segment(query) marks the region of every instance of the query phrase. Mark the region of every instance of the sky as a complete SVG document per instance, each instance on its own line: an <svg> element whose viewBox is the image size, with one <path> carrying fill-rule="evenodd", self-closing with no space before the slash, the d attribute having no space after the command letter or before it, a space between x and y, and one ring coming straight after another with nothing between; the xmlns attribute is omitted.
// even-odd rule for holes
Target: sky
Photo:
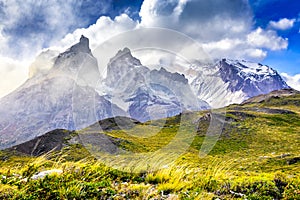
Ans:
<svg viewBox="0 0 300 200"><path fill-rule="evenodd" d="M56 0L49 1L31 0L0 0L0 97L4 96L14 90L28 78L29 66L40 53L46 49L52 49L62 52L78 41L82 33L89 38L92 49L113 36L126 31L147 27L159 27L171 29L185 34L201 44L204 50L213 58L220 58L243 59L262 63L270 66L278 71L291 87L300 90L300 2L296 0L172 0Z"/></svg>

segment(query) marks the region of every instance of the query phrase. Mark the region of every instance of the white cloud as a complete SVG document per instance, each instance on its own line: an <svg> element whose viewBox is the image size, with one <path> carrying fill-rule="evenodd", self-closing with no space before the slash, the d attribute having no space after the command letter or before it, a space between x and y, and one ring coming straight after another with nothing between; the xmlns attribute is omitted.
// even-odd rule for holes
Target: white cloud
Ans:
<svg viewBox="0 0 300 200"><path fill-rule="evenodd" d="M46 1L35 5L36 1L28 1L32 3L19 4L18 0L0 0L0 4L5 1L5 18L0 19L0 57L1 65L5 66L0 73L7 74L9 64L1 60L4 54L11 53L7 47L12 39L3 29L28 26L23 18L32 16L29 14L34 11L36 6L41 6L43 12L37 13L41 10L36 9L36 16L42 15L46 20L47 29L40 32L32 33L28 36L28 40L16 40L17 46L9 49L21 49L22 57L28 60L44 47L46 43L50 44L50 48L56 50L63 51L78 41L81 35L84 35L90 39L91 48L94 49L104 41L120 33L142 27L156 27L169 28L185 34L202 44L204 49L211 57L216 58L224 57L260 61L267 56L267 51L274 50L286 49L288 45L288 40L281 37L273 30L265 30L261 28L253 29L253 18L250 7L247 0L222 1L218 0L167 0L163 1L157 0L144 0L139 14L141 18L140 22L132 20L127 14L122 14L112 19L109 17L103 16L98 19L96 23L86 28L80 28L68 34L71 27L75 24L84 24L84 22L73 9L75 1L68 0ZM14 67L15 72L19 70L21 72L11 76L19 76L19 81L27 77L24 72L28 67ZM12 81L8 78L2 79L3 84L8 83L15 87L20 83ZM282 24L287 24L284 19ZM22 35L26 35L25 31Z"/></svg>
<svg viewBox="0 0 300 200"><path fill-rule="evenodd" d="M60 40L73 29L85 26L87 22L86 17L82 16L89 12L95 13L95 9L100 14L107 11L107 2L108 0L95 2L91 0L75 0L77 1L67 0L39 1L29 0L24 1L14 0L0 0L0 73L1 77L0 84L0 98L16 88L28 78L28 70L30 63L34 60L36 55L46 46L52 46L55 42ZM85 13L80 12L81 6L84 6Z"/></svg>
<svg viewBox="0 0 300 200"><path fill-rule="evenodd" d="M246 49L245 52L245 57L253 58L253 60L261 60L267 56L267 52L261 49L257 49L257 48L255 49ZM242 49L241 51L243 51Z"/></svg>
<svg viewBox="0 0 300 200"><path fill-rule="evenodd" d="M180 32L184 33L201 42L206 42L220 40L226 38L233 38L241 34L245 34L250 30L252 23L250 8L247 3L247 1L229 1L209 0L211 1L203 0L170 0L166 1L154 0L145 0L142 5L140 12L141 20L141 26L148 27L161 27L174 29Z"/></svg>
<svg viewBox="0 0 300 200"><path fill-rule="evenodd" d="M299 91L300 91L300 74L297 74L293 76L289 75L286 73L281 73L281 75L285 81L286 81L289 86Z"/></svg>
<svg viewBox="0 0 300 200"><path fill-rule="evenodd" d="M50 41L51 46L61 51L76 43L82 34L90 38L91 45L92 49L105 40L113 36L125 31L141 27L161 27L173 29L183 33L202 43L208 53L213 57L222 57L226 56L249 59L261 60L267 55L266 50L277 50L287 48L288 41L280 37L273 31L259 28L252 31L253 24L251 10L247 0L235 1L226 1L212 0L208 1L204 0L168 0L164 1L156 0L144 0L139 15L142 17L140 23L132 20L127 14L120 15L114 19L107 17L100 17L96 23L87 28L78 29L73 32L68 34L60 41L57 38ZM70 26L76 18L69 9L73 9L69 1L66 1L64 9L59 9L65 12L53 17L58 14L55 11L59 5L52 3L49 9L45 10L45 13L49 14L49 18L48 22L54 31L61 28ZM15 5L16 0L13 0L10 7L10 12L15 12L20 10L20 6ZM23 12L29 12L26 6ZM60 23L61 18L69 18L64 20ZM43 41L46 39L38 39L38 41ZM22 15L16 15L16 19ZM14 24L12 21L8 24ZM67 15L64 17L59 15ZM63 35L62 33L57 35Z"/></svg>
<svg viewBox="0 0 300 200"><path fill-rule="evenodd" d="M38 52L42 49L44 45L48 44L63 37L75 23L83 24L73 11L74 3L68 0L43 1L34 1L30 0L26 1L10 0L0 0L0 72L1 76L0 85L0 97L4 96L15 89L25 81L28 77L28 68L30 64L34 59Z"/></svg>
<svg viewBox="0 0 300 200"><path fill-rule="evenodd" d="M49 48L54 50L58 50L62 52L78 41L82 34L90 38L91 46L92 49L97 47L99 44L113 36L122 32L134 29L137 25L138 22L134 21L129 17L125 14L121 14L123 15L118 16L113 19L104 16L99 18L96 23L92 25L87 28L78 29L73 32L66 35L62 40L55 42L51 42L52 46ZM27 55L27 59L20 59L22 60L7 57L0 54L0 72L1 76L0 85L0 98L4 96L15 89L23 83L28 77L28 68L33 60L34 60L32 56ZM36 50L42 47L38 47L30 43L24 43L22 47L27 46L27 52L30 48L32 55L36 55L38 51ZM7 50L6 46L9 40L3 36L0 28L0 46L3 51ZM40 50L39 52L44 51ZM42 39L39 41L43 41Z"/></svg>
<svg viewBox="0 0 300 200"><path fill-rule="evenodd" d="M59 40L71 31L76 29L78 27L83 27L88 25L87 15L91 14L87 12L93 12L98 11L98 13L106 12L108 6L107 2L108 0L94 2L91 0L78 0L74 1L70 0L62 0L42 1L28 0L24 1L14 0L0 0L0 16L1 32L6 40L5 42L8 47L14 46L14 48L0 48L0 54L18 59L26 59L29 57L33 58L39 50L46 46L51 46L51 43ZM81 10L83 6L85 11Z"/></svg>
<svg viewBox="0 0 300 200"><path fill-rule="evenodd" d="M122 15L115 17L116 18L112 19L109 17L103 16L98 19L96 23L86 28L77 29L72 33L67 34L62 40L55 43L53 45L52 49L56 49L62 51L74 44L78 42L81 35L84 35L90 39L90 43L91 49L94 49L100 44L106 40L116 35L129 30L135 29L138 23L137 21L133 21L127 14L120 14Z"/></svg>
<svg viewBox="0 0 300 200"><path fill-rule="evenodd" d="M241 59L249 59L255 61L260 61L266 57L268 50L277 50L286 49L288 44L288 40L278 36L276 32L271 30L266 30L259 28L253 30L253 17L247 0L238 1L198 0L170 0L166 1L154 0L145 0L140 10L141 21L140 26L147 27L157 26L161 27L174 29L190 36L202 44L205 51L213 58L227 57Z"/></svg>
<svg viewBox="0 0 300 200"><path fill-rule="evenodd" d="M28 66L29 62L23 61L22 62L12 58L4 56L0 54L0 98L10 93L10 92L14 90L18 87L23 83L24 83L28 76ZM3 29L1 25L0 26L0 50L4 51L8 49L7 42L7 38L3 35L2 31Z"/></svg>
<svg viewBox="0 0 300 200"><path fill-rule="evenodd" d="M269 26L275 29L281 30L285 30L290 29L294 26L294 24L296 21L296 19L292 19L282 18L284 19L280 19L279 21L271 21L269 22Z"/></svg>
<svg viewBox="0 0 300 200"><path fill-rule="evenodd" d="M230 39L226 38L224 39L216 42L212 42L204 44L203 43L203 47L208 54L218 58L225 58L244 59L253 61L257 61L261 60L267 56L267 52L263 50L258 48L254 48L249 44L244 41L246 40L238 39Z"/></svg>
<svg viewBox="0 0 300 200"><path fill-rule="evenodd" d="M54 1L37 2L33 1L25 1L21 3L17 0L2 0L1 2L4 6L4 14L1 20L1 23L3 27L2 34L5 35L7 47L14 44L15 48L0 49L0 54L8 56L13 56L19 59L27 58L34 56L36 52L42 48L45 42L54 38L61 37L61 34L66 34L71 24L75 21L75 17L72 13L72 7L70 3Z"/></svg>
<svg viewBox="0 0 300 200"><path fill-rule="evenodd" d="M275 50L286 49L288 45L288 39L283 39L283 38L278 36L275 31L269 30L263 30L263 29L259 27L254 31L250 33L247 37L247 43L254 47L266 48L271 50Z"/></svg>
<svg viewBox="0 0 300 200"><path fill-rule="evenodd" d="M0 83L0 98L6 95L15 89L23 83L24 83L27 78L28 74L28 69L29 68L25 67L29 63L25 63L14 60L10 58L0 56L0 72L1 76Z"/></svg>

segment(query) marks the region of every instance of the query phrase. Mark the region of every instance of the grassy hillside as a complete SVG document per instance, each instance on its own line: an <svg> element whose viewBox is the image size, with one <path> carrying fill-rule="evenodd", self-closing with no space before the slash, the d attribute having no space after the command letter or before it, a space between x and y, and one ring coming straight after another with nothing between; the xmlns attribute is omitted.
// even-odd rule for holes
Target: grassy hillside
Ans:
<svg viewBox="0 0 300 200"><path fill-rule="evenodd" d="M0 199L300 199L300 94L279 97L275 95L255 101L249 101L242 105L233 105L221 110L223 122L222 132L212 150L205 156L198 156L204 141L217 136L206 134L211 120L207 112L187 113L163 120L159 120L140 124L135 122L136 126L127 126L121 130L112 128L99 131L99 127L95 125L74 134L77 139L66 139L64 148L59 151L53 151L39 157L31 157L20 152L4 151L0 152ZM88 144L101 145L104 141L108 141L120 148L113 148L103 144L98 150L109 152L105 154L94 152L95 148ZM47 170L57 170L43 178L36 178L35 174ZM159 152L147 160L141 161L138 156L148 155L149 152ZM172 153L176 151L188 143L182 154L176 154L176 161ZM171 143L175 144L166 150L167 154L160 149ZM75 143L81 139L86 139L85 146ZM163 160L167 160L168 165L159 165ZM129 156L125 151L136 153ZM161 166L158 170L154 166Z"/></svg>

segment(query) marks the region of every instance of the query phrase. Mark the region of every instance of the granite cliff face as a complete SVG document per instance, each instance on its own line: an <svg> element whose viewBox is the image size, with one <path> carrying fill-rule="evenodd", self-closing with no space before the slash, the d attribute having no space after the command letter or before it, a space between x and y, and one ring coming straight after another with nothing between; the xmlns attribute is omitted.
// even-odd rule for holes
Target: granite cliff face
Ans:
<svg viewBox="0 0 300 200"><path fill-rule="evenodd" d="M82 36L79 42L62 53L48 51L38 57L32 68L33 70L29 79L20 87L10 94L0 99L0 149L11 147L30 140L56 129L78 130L103 119L119 116L126 116L142 122L149 120L170 117L186 111L193 111L221 107L234 103L240 103L249 98L254 96L289 87L275 70L265 65L244 61L223 59L214 64L201 65L196 63L193 67L185 71L171 73L164 68L152 70L141 64L140 60L132 55L130 49L126 48L117 52L107 65L107 74L105 78L100 75L97 61L89 47L89 39ZM45 66L38 67L39 64L43 65L43 58Z"/></svg>
<svg viewBox="0 0 300 200"><path fill-rule="evenodd" d="M118 52L115 57L110 60L107 69L107 75L105 81L105 89L107 92L107 97L111 102L116 104L128 113L129 116L140 121L145 121L153 119L165 118L176 115L187 110L201 110L210 108L207 103L197 98L193 93L187 79L181 74L169 72L163 68L159 70L151 70L145 66L143 66L139 60L133 56L128 48L125 48Z"/></svg>
<svg viewBox="0 0 300 200"><path fill-rule="evenodd" d="M234 103L240 103L251 97L262 94L266 94L274 90L290 88L277 72L268 66L252 62L226 59L222 59L214 64L204 65L198 65L193 70L195 75L189 78L189 82L195 94L201 99L209 103L213 107L222 107Z"/></svg>
<svg viewBox="0 0 300 200"><path fill-rule="evenodd" d="M272 91L281 89L285 88L289 88L289 87L277 72L268 66L259 63L255 63L244 61L235 61L223 59L218 63L221 76L222 80L226 83L230 83L228 87L231 92L241 91L246 94L246 98L252 97L261 94L266 94Z"/></svg>
<svg viewBox="0 0 300 200"><path fill-rule="evenodd" d="M93 56L88 46L88 39L82 36L79 43L73 46L65 52L60 54L56 59L52 68L42 75L38 74L30 78L20 87L15 91L0 100L0 149L5 148L22 143L55 129L64 129L73 130L82 128L95 122L95 121L111 117L115 115L126 115L123 111L98 94L92 86L97 83L99 76L96 59Z"/></svg>

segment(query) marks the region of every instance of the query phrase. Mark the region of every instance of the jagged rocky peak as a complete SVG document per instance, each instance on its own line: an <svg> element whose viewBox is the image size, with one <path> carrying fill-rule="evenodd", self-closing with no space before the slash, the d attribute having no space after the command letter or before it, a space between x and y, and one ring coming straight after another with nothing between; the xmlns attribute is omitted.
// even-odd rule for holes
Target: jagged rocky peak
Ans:
<svg viewBox="0 0 300 200"><path fill-rule="evenodd" d="M241 70L241 74L245 76L254 75L276 75L277 73L277 71L273 69L266 65L260 64L262 63L258 63L242 60L235 60L223 58L220 62L221 66L222 64L226 64L232 66L233 66L239 70L240 72Z"/></svg>
<svg viewBox="0 0 300 200"><path fill-rule="evenodd" d="M56 64L60 63L61 61L65 59L76 55L80 53L85 53L90 55L93 56L90 48L89 47L89 39L82 35L80 39L79 43L76 44L72 46L64 52L60 54L59 55L56 60L55 63Z"/></svg>
<svg viewBox="0 0 300 200"><path fill-rule="evenodd" d="M109 66L113 65L117 63L121 64L121 62L125 62L126 63L131 65L129 66L137 66L141 65L141 64L140 60L134 57L133 56L130 49L127 47L126 46L123 50L119 50L116 55L112 58L111 58L109 63L108 66Z"/></svg>
<svg viewBox="0 0 300 200"><path fill-rule="evenodd" d="M29 75L30 78L36 75L37 74L46 74L54 65L55 67L53 68L59 68L61 67L57 67L60 65L70 58L75 57L74 60L73 64L77 65L76 64L76 60L80 60L82 58L76 58L76 55L80 53L88 54L88 55L92 56L92 53L90 48L89 47L89 39L82 35L79 42L68 49L64 52L59 54L59 52L51 50L49 50L42 52L30 66Z"/></svg>
<svg viewBox="0 0 300 200"><path fill-rule="evenodd" d="M289 88L285 81L280 76L277 71L269 67L269 66L243 60L238 60L222 59L219 63L219 68L221 77L224 82L229 84L228 89L232 92L241 91L245 93L247 98L255 96L261 94L266 94L274 90L279 90L285 88Z"/></svg>
<svg viewBox="0 0 300 200"><path fill-rule="evenodd" d="M155 70L157 69L151 71L151 74L152 78L157 79L157 77L162 78L161 76L163 76L168 79L173 81L180 82L185 83L183 84L188 84L188 81L183 74L180 74L176 72L174 73L172 73L166 70L166 69L162 67L158 70Z"/></svg>
<svg viewBox="0 0 300 200"><path fill-rule="evenodd" d="M122 56L127 54L131 56L132 56L130 49L127 47L126 46L123 50L119 50L116 55L117 56Z"/></svg>
<svg viewBox="0 0 300 200"><path fill-rule="evenodd" d="M146 67L142 67L140 60L132 56L131 52L129 48L125 47L123 50L119 50L113 58L111 58L107 66L107 72L106 85L110 87L114 86L122 77L126 77L130 71L131 71L136 68L144 68Z"/></svg>
<svg viewBox="0 0 300 200"><path fill-rule="evenodd" d="M64 52L60 54L55 61L52 72L57 75L61 73L75 80L77 84L82 85L80 86L87 85L93 87L101 77L98 68L98 64L97 59L93 56L90 48L89 47L89 39L83 36L81 36L79 43L75 44Z"/></svg>
<svg viewBox="0 0 300 200"><path fill-rule="evenodd" d="M86 37L82 35L80 39L80 42L72 46L69 50L69 51L79 53L77 52L87 53L91 54L91 49L89 47L89 39Z"/></svg>

